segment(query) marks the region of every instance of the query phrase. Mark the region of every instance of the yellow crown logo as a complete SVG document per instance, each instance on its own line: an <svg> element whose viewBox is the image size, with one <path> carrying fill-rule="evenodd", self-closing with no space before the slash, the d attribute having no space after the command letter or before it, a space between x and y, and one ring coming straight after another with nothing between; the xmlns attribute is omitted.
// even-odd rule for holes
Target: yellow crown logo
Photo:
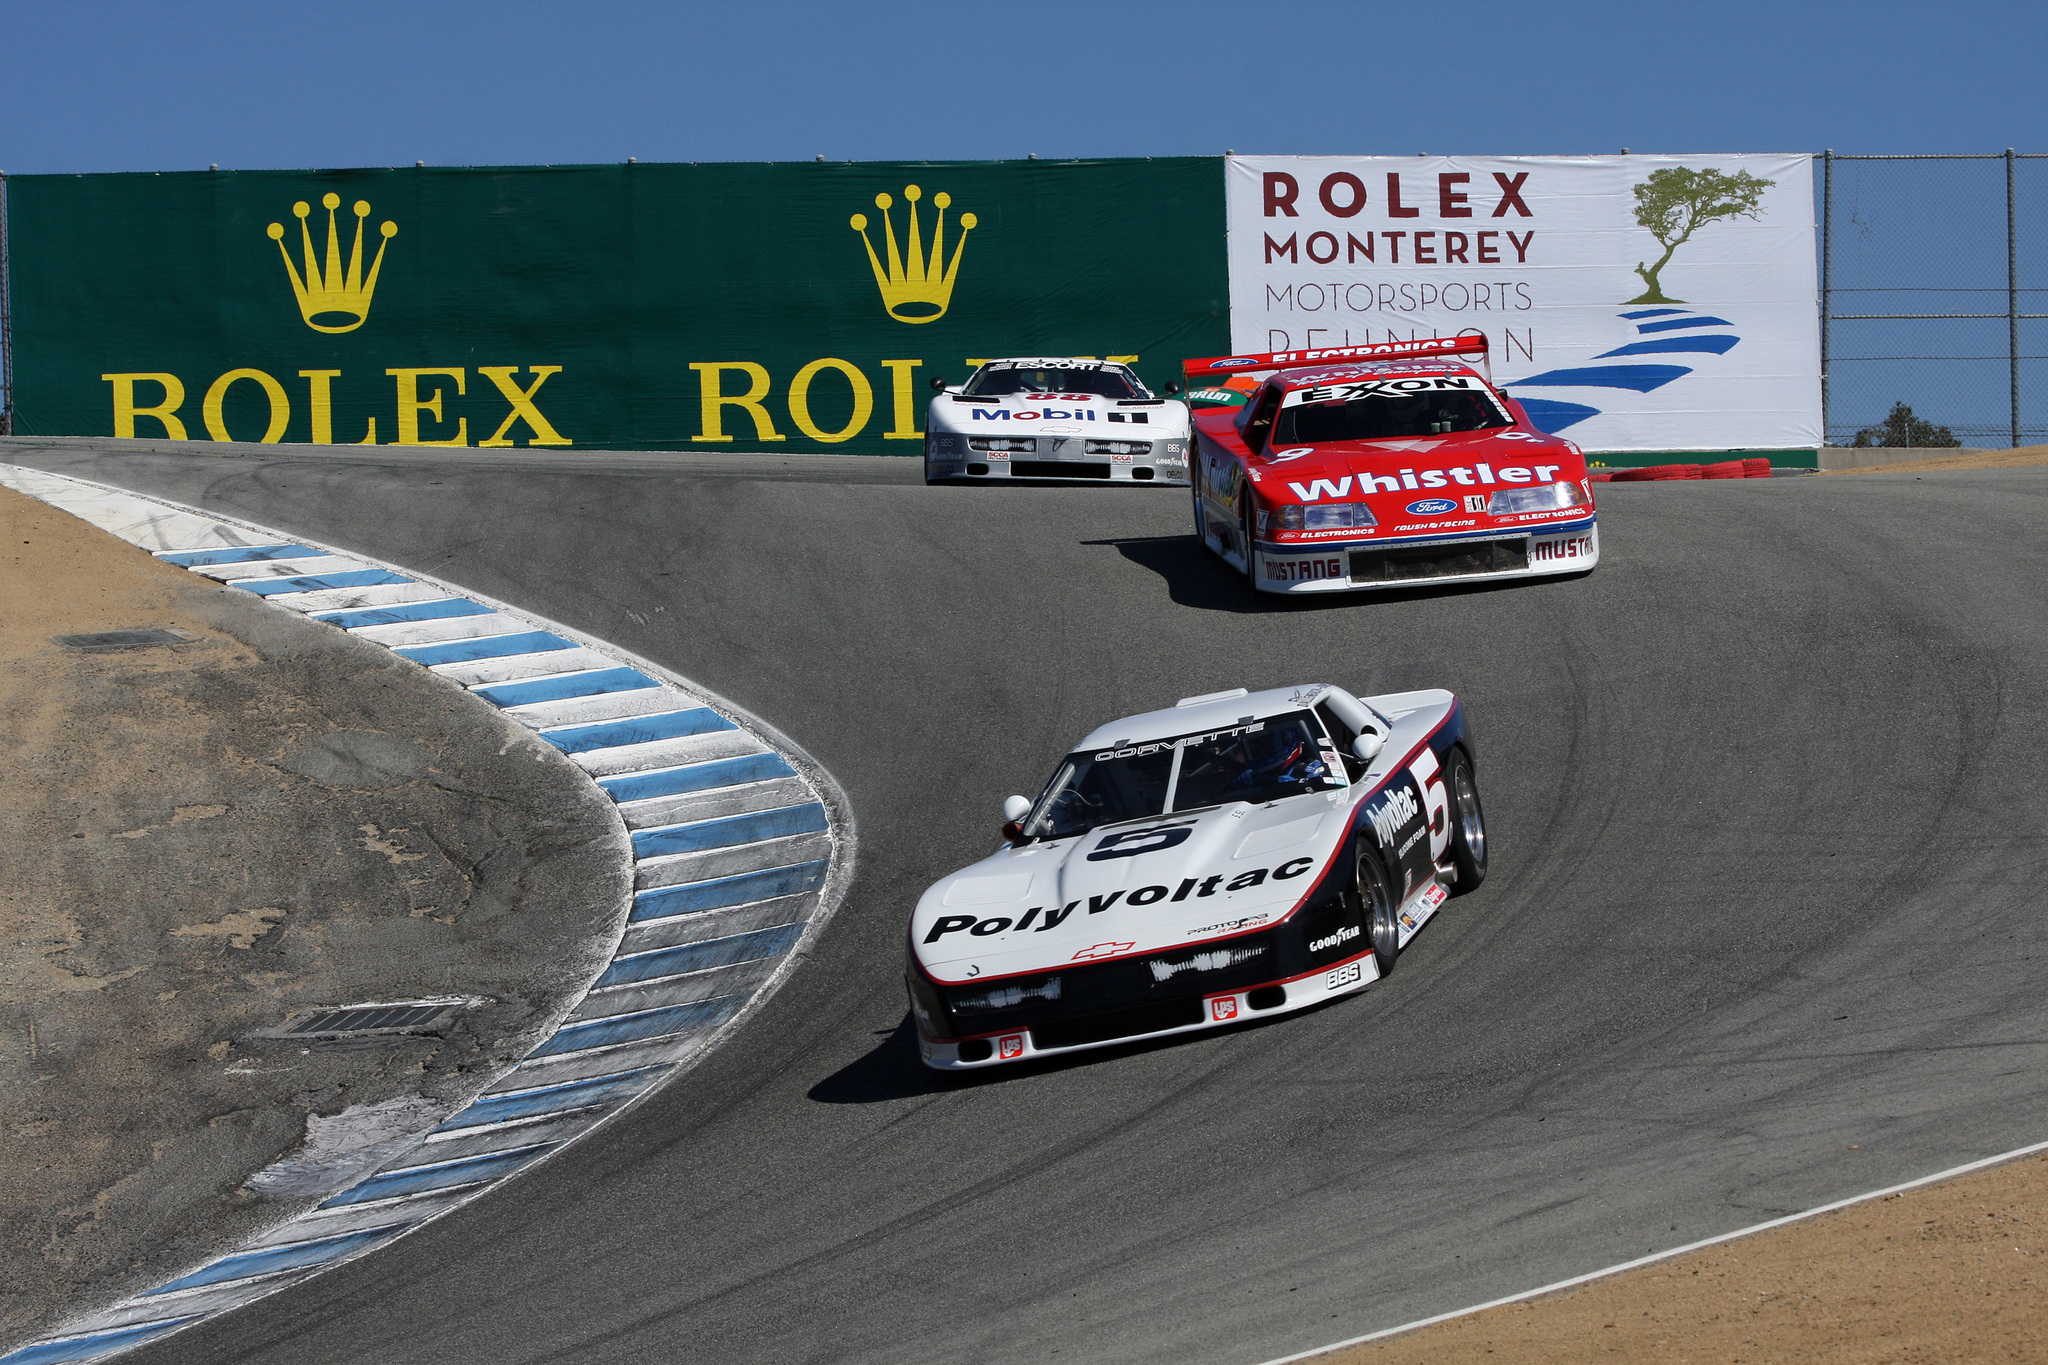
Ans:
<svg viewBox="0 0 2048 1365"><path fill-rule="evenodd" d="M945 191L933 196L937 212L928 261L922 247L917 205L923 191L911 184L903 192L908 204L907 260L900 254L894 226L887 212L894 202L888 193L878 193L874 201L881 214L888 258L887 273L867 233L868 219L864 214L853 215L849 225L861 235L888 315L902 323L920 324L938 320L947 310L964 247L966 233L977 225L976 215L964 212L958 219L960 230L950 263L944 261L944 216L952 201Z"/></svg>
<svg viewBox="0 0 2048 1365"><path fill-rule="evenodd" d="M286 230L279 222L268 225L267 235L278 243L305 323L315 330L328 333L347 332L361 326L367 318L387 242L397 231L396 223L386 220L380 227L385 243L380 243L366 279L362 272L364 221L372 210L369 203L359 200L352 206L357 220L353 249L344 275L335 212L340 203L339 195L329 192L321 201L327 212L327 237L324 271L319 265L308 227L309 205L303 201L293 204L293 212L300 221L305 268L303 278L282 241Z"/></svg>

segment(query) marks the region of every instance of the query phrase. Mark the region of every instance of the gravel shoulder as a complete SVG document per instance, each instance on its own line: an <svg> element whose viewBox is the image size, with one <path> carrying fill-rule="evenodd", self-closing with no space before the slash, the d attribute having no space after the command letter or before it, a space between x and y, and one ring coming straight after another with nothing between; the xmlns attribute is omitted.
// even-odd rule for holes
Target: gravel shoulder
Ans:
<svg viewBox="0 0 2048 1365"><path fill-rule="evenodd" d="M373 646L172 567L57 510L0 488L0 848L7 852L0 892L0 1069L0 1170L0 1344L50 1330L75 1313L142 1290L285 1219L410 1143L546 1034L610 955L629 899L626 838L611 804L561 754L452 685ZM261 1038L298 1012L322 1006L453 997L474 1001L431 1034L320 1043ZM174 629L190 639L164 647L82 652L52 637L138 628Z"/></svg>
<svg viewBox="0 0 2048 1365"><path fill-rule="evenodd" d="M1315 1357L1315 1365L1450 1365L1509 1360L1535 1365L1573 1365L1594 1356L1629 1360L1803 1363L1841 1365L1888 1362L2040 1361L2048 1345L2048 1157L2038 1156L1689 1254L1533 1302L1508 1305L1374 1343Z"/></svg>

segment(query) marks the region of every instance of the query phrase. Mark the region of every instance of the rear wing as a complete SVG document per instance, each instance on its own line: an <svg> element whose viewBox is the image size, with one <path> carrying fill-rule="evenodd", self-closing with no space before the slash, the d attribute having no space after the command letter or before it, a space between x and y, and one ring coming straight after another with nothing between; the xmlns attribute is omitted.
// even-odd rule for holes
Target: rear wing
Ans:
<svg viewBox="0 0 2048 1365"><path fill-rule="evenodd" d="M1471 362L1491 382L1487 337L1481 334L1405 342L1323 348L1183 360L1183 372L1190 381L1220 382L1235 375L1261 379L1281 370L1351 361L1377 361L1436 358L1472 358Z"/></svg>

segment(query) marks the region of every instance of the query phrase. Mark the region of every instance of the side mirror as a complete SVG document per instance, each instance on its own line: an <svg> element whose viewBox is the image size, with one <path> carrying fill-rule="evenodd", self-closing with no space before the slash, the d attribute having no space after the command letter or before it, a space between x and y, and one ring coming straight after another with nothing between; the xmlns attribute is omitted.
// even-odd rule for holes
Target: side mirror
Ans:
<svg viewBox="0 0 2048 1365"><path fill-rule="evenodd" d="M1354 754L1363 762L1370 763L1379 755L1385 745L1385 737L1377 732L1367 732L1359 735L1352 746Z"/></svg>
<svg viewBox="0 0 2048 1365"><path fill-rule="evenodd" d="M1002 805L1002 814L1006 822L1021 822L1031 809L1031 801L1022 795L1013 795L1006 798Z"/></svg>
<svg viewBox="0 0 2048 1365"><path fill-rule="evenodd" d="M942 376L934 375L929 382L929 386L933 392L944 392L946 388L946 381Z"/></svg>
<svg viewBox="0 0 2048 1365"><path fill-rule="evenodd" d="M1176 381L1168 381L1163 388L1163 392L1170 397L1182 393L1182 385Z"/></svg>

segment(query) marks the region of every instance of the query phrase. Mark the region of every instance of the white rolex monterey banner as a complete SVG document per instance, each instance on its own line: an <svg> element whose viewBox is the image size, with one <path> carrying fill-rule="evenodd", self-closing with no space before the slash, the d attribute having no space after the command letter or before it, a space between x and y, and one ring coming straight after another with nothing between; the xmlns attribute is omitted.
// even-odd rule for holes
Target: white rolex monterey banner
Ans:
<svg viewBox="0 0 2048 1365"><path fill-rule="evenodd" d="M1493 374L1539 424L1595 452L1813 449L1822 444L1811 156L1802 155L1624 156L1587 157L1231 157L1227 164L1231 325L1234 348L1262 352L1482 333L1489 339Z"/></svg>

